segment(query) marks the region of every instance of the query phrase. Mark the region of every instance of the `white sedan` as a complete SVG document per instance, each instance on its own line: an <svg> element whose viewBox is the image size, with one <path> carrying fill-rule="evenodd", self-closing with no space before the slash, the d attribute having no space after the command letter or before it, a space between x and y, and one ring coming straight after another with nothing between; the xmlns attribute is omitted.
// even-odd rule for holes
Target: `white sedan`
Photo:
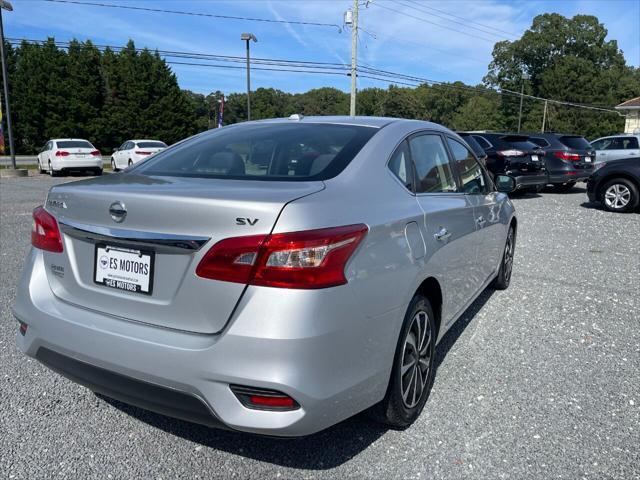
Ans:
<svg viewBox="0 0 640 480"><path fill-rule="evenodd" d="M132 165L147 158L156 153L168 147L164 142L156 140L127 140L120 147L115 150L111 158L111 167L114 172Z"/></svg>
<svg viewBox="0 0 640 480"><path fill-rule="evenodd" d="M48 173L53 176L70 171L91 171L96 175L101 175L103 170L103 162L101 152L87 140L66 138L68 139L55 139L49 140L38 154L38 165L40 173Z"/></svg>

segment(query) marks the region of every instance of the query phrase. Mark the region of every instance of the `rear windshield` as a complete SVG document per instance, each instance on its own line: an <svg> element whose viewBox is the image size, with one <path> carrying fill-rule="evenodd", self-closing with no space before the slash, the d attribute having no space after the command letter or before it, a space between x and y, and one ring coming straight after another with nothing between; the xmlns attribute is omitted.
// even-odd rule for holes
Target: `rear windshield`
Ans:
<svg viewBox="0 0 640 480"><path fill-rule="evenodd" d="M141 142L137 142L137 146L140 148L166 148L167 146L164 142L156 141L145 141Z"/></svg>
<svg viewBox="0 0 640 480"><path fill-rule="evenodd" d="M134 168L135 172L149 175L262 180L288 180L293 181L322 180L334 177L342 171L378 129L364 126L325 124L255 124L228 127L196 136L161 152Z"/></svg>
<svg viewBox="0 0 640 480"><path fill-rule="evenodd" d="M510 146L522 150L536 150L540 147L527 139L529 138L525 136L509 135L511 136L504 136L500 139L505 142Z"/></svg>
<svg viewBox="0 0 640 480"><path fill-rule="evenodd" d="M578 136L563 136L559 138L560 142L566 146L572 149L581 150L590 150L593 148L585 138Z"/></svg>
<svg viewBox="0 0 640 480"><path fill-rule="evenodd" d="M468 134L460 134L461 138L467 143L478 157L483 157L487 154L475 138Z"/></svg>
<svg viewBox="0 0 640 480"><path fill-rule="evenodd" d="M77 140L70 140L68 141L57 141L57 147L60 148L87 148L92 149L94 148L92 144L91 144L87 141L81 140L75 141Z"/></svg>

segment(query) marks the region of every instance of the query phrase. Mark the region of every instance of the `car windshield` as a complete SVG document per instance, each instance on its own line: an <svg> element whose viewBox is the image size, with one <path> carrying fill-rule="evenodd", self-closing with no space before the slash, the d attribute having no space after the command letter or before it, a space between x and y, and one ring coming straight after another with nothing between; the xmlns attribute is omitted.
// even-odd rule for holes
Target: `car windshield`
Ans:
<svg viewBox="0 0 640 480"><path fill-rule="evenodd" d="M589 149L590 150L593 148L586 139L580 136L563 136L559 138L560 142L566 146L572 149L581 150Z"/></svg>
<svg viewBox="0 0 640 480"><path fill-rule="evenodd" d="M85 148L94 149L93 145L87 141L81 140L71 140L67 141L57 141L57 148Z"/></svg>
<svg viewBox="0 0 640 480"><path fill-rule="evenodd" d="M140 142L137 142L137 146L140 148L166 148L167 146L164 142L158 141L144 141Z"/></svg>
<svg viewBox="0 0 640 480"><path fill-rule="evenodd" d="M292 181L323 180L334 177L342 171L378 129L364 126L328 124L299 124L261 124L234 126L199 135L165 150L134 168L135 173L158 176L178 176L262 180L288 180Z"/></svg>

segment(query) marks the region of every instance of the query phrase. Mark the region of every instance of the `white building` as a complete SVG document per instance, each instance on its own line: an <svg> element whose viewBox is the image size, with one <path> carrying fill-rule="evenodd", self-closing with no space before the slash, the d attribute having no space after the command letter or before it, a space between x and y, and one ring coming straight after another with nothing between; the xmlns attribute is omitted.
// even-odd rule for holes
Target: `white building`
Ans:
<svg viewBox="0 0 640 480"><path fill-rule="evenodd" d="M624 133L638 133L640 130L640 97L636 97L620 104L615 107L615 109L620 111L626 116Z"/></svg>

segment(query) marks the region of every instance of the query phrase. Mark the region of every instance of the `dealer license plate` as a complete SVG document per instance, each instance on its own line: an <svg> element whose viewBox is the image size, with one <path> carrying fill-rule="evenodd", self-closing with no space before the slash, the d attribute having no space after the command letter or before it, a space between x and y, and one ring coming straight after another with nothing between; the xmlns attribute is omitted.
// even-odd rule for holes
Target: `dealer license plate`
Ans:
<svg viewBox="0 0 640 480"><path fill-rule="evenodd" d="M153 281L154 252L131 249L100 244L96 245L95 256L94 282L107 287L130 292L150 295L152 293Z"/></svg>

